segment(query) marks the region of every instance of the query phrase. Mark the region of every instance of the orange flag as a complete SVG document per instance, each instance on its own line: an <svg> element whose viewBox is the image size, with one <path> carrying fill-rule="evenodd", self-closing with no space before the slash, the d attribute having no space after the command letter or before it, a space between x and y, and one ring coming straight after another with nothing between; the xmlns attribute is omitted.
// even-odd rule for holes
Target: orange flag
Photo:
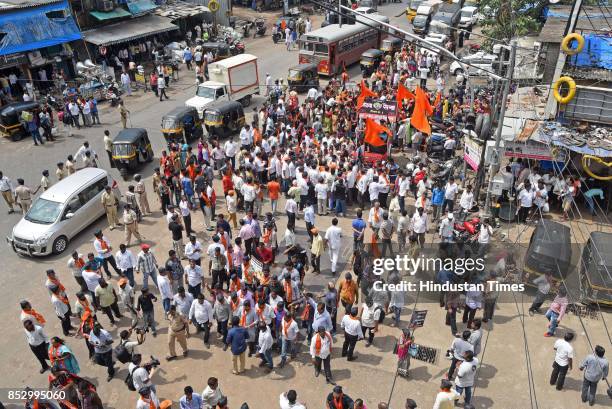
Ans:
<svg viewBox="0 0 612 409"><path fill-rule="evenodd" d="M364 102L367 97L375 97L378 95L367 87L364 80L362 80L361 83L360 90L361 88L360 94L357 99L357 109L360 109Z"/></svg>
<svg viewBox="0 0 612 409"><path fill-rule="evenodd" d="M397 101L397 105L401 107L402 101L405 99L411 100L415 98L415 95L407 89L404 85L400 83L398 87L396 99Z"/></svg>
<svg viewBox="0 0 612 409"><path fill-rule="evenodd" d="M391 131L386 127L378 123L371 118L367 118L366 121L364 141L365 142L373 146L384 146L387 142L381 138L379 134L382 132L386 133L390 138L392 135Z"/></svg>
<svg viewBox="0 0 612 409"><path fill-rule="evenodd" d="M441 101L441 92L437 92L437 93L433 106L435 107L439 105Z"/></svg>
<svg viewBox="0 0 612 409"><path fill-rule="evenodd" d="M428 116L431 116L433 113L433 109L429 101L427 94L418 86L416 89L415 101L415 105L411 119L411 125L418 130L426 134L431 134L431 127L429 123Z"/></svg>

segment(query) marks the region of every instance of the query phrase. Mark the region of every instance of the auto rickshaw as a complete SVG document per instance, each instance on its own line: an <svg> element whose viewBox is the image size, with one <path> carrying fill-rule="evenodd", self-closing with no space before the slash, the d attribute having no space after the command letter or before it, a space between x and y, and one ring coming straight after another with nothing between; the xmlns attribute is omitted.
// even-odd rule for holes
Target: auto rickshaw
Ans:
<svg viewBox="0 0 612 409"><path fill-rule="evenodd" d="M213 55L213 61L216 61L231 57L232 55L230 51L229 45L225 42L205 42L200 45L203 53L207 53L210 51Z"/></svg>
<svg viewBox="0 0 612 409"><path fill-rule="evenodd" d="M227 137L238 132L243 127L246 122L243 108L241 103L236 101L216 101L206 107L203 112L204 124L208 133L211 138Z"/></svg>
<svg viewBox="0 0 612 409"><path fill-rule="evenodd" d="M559 282L566 279L571 267L571 250L570 236L571 232L569 227L553 221L545 219L541 219L536 225L531 237L524 261L524 272L530 275L529 279L524 281L529 285L533 285L532 282L538 275L543 275L550 272L554 281Z"/></svg>
<svg viewBox="0 0 612 409"><path fill-rule="evenodd" d="M395 52L399 52L401 50L402 44L402 40L398 38L394 37L390 37L392 38L386 38L382 40L380 50L384 52L385 54L389 54L393 55Z"/></svg>
<svg viewBox="0 0 612 409"><path fill-rule="evenodd" d="M382 60L384 55L383 51L376 49L369 49L361 54L360 65L362 72L363 76L368 76L375 72L379 66Z"/></svg>
<svg viewBox="0 0 612 409"><path fill-rule="evenodd" d="M612 306L612 264L612 254L609 249L612 249L612 233L600 232L592 232L588 240L583 249L580 264L580 301L586 304L596 304L608 306Z"/></svg>
<svg viewBox="0 0 612 409"><path fill-rule="evenodd" d="M202 122L199 117L197 110L193 107L182 106L172 110L162 117L161 127L161 131L169 148L172 144L181 145L188 143L201 137L203 133L202 126Z"/></svg>
<svg viewBox="0 0 612 409"><path fill-rule="evenodd" d="M26 111L31 112L36 115L40 109L40 103L33 101L28 102L20 102L12 103L0 108L0 134L6 137L10 137L12 141L18 141L29 134L27 130L20 119L22 116L22 112Z"/></svg>
<svg viewBox="0 0 612 409"><path fill-rule="evenodd" d="M311 88L319 88L319 77L317 64L309 63L305 63L289 68L287 81L290 89L296 90L297 92L306 91Z"/></svg>
<svg viewBox="0 0 612 409"><path fill-rule="evenodd" d="M127 180L128 173L137 169L140 164L150 162L154 159L154 153L146 130L142 128L128 128L120 131L115 137L113 141L112 152L112 161L111 166L118 169L122 177Z"/></svg>

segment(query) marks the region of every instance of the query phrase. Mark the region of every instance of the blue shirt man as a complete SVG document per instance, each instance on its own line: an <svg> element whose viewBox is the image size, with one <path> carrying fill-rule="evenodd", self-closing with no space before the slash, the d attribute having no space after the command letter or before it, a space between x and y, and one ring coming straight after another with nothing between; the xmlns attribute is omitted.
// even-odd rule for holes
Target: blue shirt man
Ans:
<svg viewBox="0 0 612 409"><path fill-rule="evenodd" d="M443 202L444 202L445 190L444 188L437 186L433 189L432 196L432 200L431 198L432 205L441 206L442 206Z"/></svg>
<svg viewBox="0 0 612 409"><path fill-rule="evenodd" d="M249 339L249 335L247 329L239 326L240 321L240 317L233 317L232 322L232 328L228 331L227 340L227 344L230 345L231 353L234 355L240 355L246 351L247 345L247 340Z"/></svg>
<svg viewBox="0 0 612 409"><path fill-rule="evenodd" d="M186 48L183 55L184 57L185 62L191 61L193 57L193 55L190 49L188 48Z"/></svg>
<svg viewBox="0 0 612 409"><path fill-rule="evenodd" d="M202 399L200 395L193 392L192 386L186 386L184 389L185 395L181 397L179 401L180 405L180 409L201 409L202 405Z"/></svg>
<svg viewBox="0 0 612 409"><path fill-rule="evenodd" d="M357 214L356 218L353 220L352 224L353 232L353 236L355 240L363 240L364 231L366 226L366 222L363 220L361 211L358 211Z"/></svg>
<svg viewBox="0 0 612 409"><path fill-rule="evenodd" d="M320 302L317 306L317 308L314 314L314 317L312 325L313 330L316 331L321 327L324 327L326 331L331 331L333 327L331 317L328 311L327 311L323 302Z"/></svg>

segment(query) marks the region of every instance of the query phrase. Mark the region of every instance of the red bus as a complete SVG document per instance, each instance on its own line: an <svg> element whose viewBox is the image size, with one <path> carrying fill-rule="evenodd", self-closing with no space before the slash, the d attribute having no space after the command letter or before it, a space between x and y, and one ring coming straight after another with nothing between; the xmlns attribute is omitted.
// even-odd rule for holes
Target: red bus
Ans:
<svg viewBox="0 0 612 409"><path fill-rule="evenodd" d="M299 63L317 63L319 74L330 76L341 73L344 66L348 66L359 61L362 53L371 48L379 49L384 34L378 30L359 23L354 24L344 24L340 26L336 24L331 24L303 35L300 38ZM373 26L373 21L367 23Z"/></svg>

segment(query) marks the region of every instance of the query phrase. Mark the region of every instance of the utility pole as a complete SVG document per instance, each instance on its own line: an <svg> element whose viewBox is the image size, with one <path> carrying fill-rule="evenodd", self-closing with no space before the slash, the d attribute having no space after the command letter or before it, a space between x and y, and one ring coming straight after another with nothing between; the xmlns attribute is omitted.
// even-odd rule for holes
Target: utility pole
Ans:
<svg viewBox="0 0 612 409"><path fill-rule="evenodd" d="M499 151L507 103L510 87L512 81L516 57L517 45L517 41L513 39L510 44L510 57L508 71L508 75L503 89L500 113L497 125L495 140L495 145L492 154L492 162L489 171L489 179L484 208L484 215L490 215L491 213L490 209L491 193L494 177L498 172L500 168L500 155ZM486 144L483 148L486 152Z"/></svg>
<svg viewBox="0 0 612 409"><path fill-rule="evenodd" d="M341 1L343 0L338 0L338 21L339 27L342 27L342 22L341 5Z"/></svg>

